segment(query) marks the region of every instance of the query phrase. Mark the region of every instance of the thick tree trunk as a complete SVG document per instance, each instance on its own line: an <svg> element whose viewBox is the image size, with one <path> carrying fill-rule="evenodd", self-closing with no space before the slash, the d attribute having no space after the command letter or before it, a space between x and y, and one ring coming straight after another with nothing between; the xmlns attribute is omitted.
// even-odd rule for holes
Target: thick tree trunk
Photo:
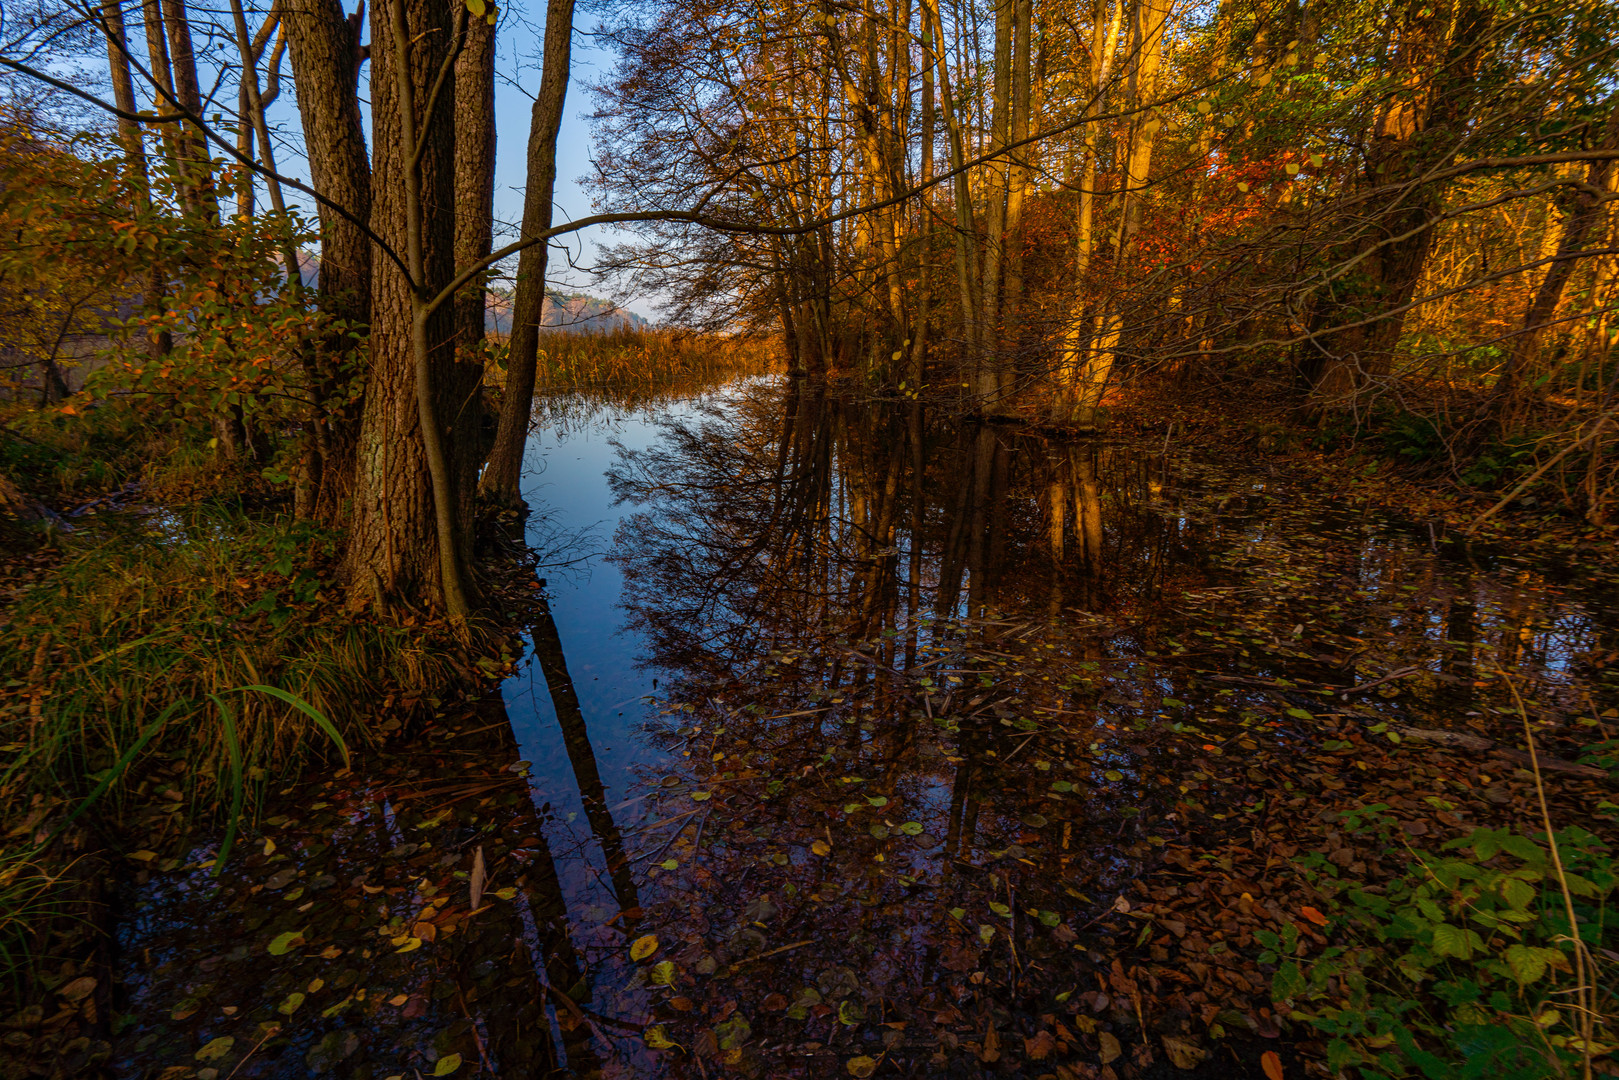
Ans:
<svg viewBox="0 0 1619 1080"><path fill-rule="evenodd" d="M361 55L357 22L346 19L340 0L280 0L313 187L324 197L349 211L352 219L323 204L319 206L321 244L317 300L326 324L314 354L319 384L313 388L323 415L315 421L321 427L314 515L321 520L336 522L352 489L354 450L359 424L360 406L335 392L345 374L343 370L371 321L373 247L365 228L371 214L372 182L356 86Z"/></svg>
<svg viewBox="0 0 1619 1080"><path fill-rule="evenodd" d="M531 244L520 253L511 338L508 349L506 382L494 445L478 489L493 500L509 503L520 501L519 481L535 386L539 332L543 312L548 242ZM556 146L570 74L574 0L550 0L547 10L541 87L532 109L525 200L522 227L525 237L541 234L551 227L556 169Z"/></svg>
<svg viewBox="0 0 1619 1080"><path fill-rule="evenodd" d="M352 517L346 560L351 602L387 605L400 600L459 618L465 616L464 541L471 534L471 499L459 497L452 479L466 474L458 456L475 450L477 417L450 390L457 385L453 308L447 303L428 315L423 304L449 284L454 269L454 78L450 71L431 111L429 94L448 61L455 29L446 0L383 0L372 10L372 109L376 154L370 217L372 230L406 261L409 275L388 258L377 258L373 268L370 372L359 433Z"/></svg>
<svg viewBox="0 0 1619 1080"><path fill-rule="evenodd" d="M1365 382L1387 375L1405 323L1404 308L1415 294L1434 241L1433 223L1442 210L1443 187L1425 182L1426 174L1451 162L1460 148L1472 112L1480 102L1472 89L1492 15L1475 0L1453 0L1453 4L1430 4L1425 0L1412 0L1400 25L1392 64L1401 77L1401 89L1384 102L1369 133L1364 180L1373 201L1353 223L1355 238L1338 249L1338 258L1356 263L1353 274L1337 276L1330 294L1318 301L1310 323L1312 337L1300 366L1316 406L1352 406Z"/></svg>

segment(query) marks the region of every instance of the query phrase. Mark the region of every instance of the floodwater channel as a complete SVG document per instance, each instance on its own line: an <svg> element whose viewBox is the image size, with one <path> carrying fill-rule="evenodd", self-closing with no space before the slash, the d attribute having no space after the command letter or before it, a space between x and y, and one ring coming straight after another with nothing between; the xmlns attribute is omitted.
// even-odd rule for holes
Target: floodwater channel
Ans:
<svg viewBox="0 0 1619 1080"><path fill-rule="evenodd" d="M118 938L122 1009L114 1062L122 1076L264 1077L867 1075L1160 1076L1177 1040L1198 1044L1204 1075L1254 1075L1250 1046L1286 1046L1262 986L1191 954L1203 931L1165 913L1195 890L1186 871L1204 852L1258 851L1261 870L1225 867L1249 902L1293 815L1373 787L1356 754L1404 726L1509 741L1516 716L1493 671L1513 674L1548 751L1573 759L1595 736L1585 720L1619 704L1615 582L1534 554L1469 547L1419 521L1393 521L1241 448L1220 459L1116 439L1066 442L765 377L635 403L610 395L560 395L537 404L525 489L537 575L525 649L489 700L339 774L292 780L218 878L198 860L150 868L127 895ZM1433 782L1479 792L1486 815L1498 777L1455 761ZM1245 927L1212 928L1202 952L1242 951Z"/></svg>

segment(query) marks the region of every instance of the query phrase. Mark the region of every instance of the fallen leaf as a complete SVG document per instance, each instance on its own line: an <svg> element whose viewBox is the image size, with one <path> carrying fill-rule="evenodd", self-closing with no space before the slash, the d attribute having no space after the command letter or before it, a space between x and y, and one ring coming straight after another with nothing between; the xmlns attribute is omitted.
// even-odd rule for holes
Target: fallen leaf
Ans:
<svg viewBox="0 0 1619 1080"><path fill-rule="evenodd" d="M97 984L97 980L91 976L81 976L68 983L57 991L58 995L72 1002L78 1002L90 994Z"/></svg>
<svg viewBox="0 0 1619 1080"><path fill-rule="evenodd" d="M459 1054L448 1054L438 1059L432 1075L436 1077L447 1076L459 1069L463 1061Z"/></svg>
<svg viewBox="0 0 1619 1080"><path fill-rule="evenodd" d="M1100 1059L1102 1064L1108 1064L1120 1057L1122 1053L1122 1047L1118 1039L1109 1032L1097 1032L1100 1043Z"/></svg>
<svg viewBox="0 0 1619 1080"><path fill-rule="evenodd" d="M305 930L287 931L276 936L268 945L268 951L270 955L279 956L284 955L298 944L303 943Z"/></svg>
<svg viewBox="0 0 1619 1080"><path fill-rule="evenodd" d="M812 854L823 857L830 855L831 847L823 840L818 839L812 842L811 847Z"/></svg>
<svg viewBox="0 0 1619 1080"><path fill-rule="evenodd" d="M1190 1038L1170 1036L1166 1035L1161 1037L1164 1048L1172 1063L1178 1068L1184 1070L1193 1070L1208 1056L1206 1051Z"/></svg>
<svg viewBox="0 0 1619 1080"><path fill-rule="evenodd" d="M410 937L394 951L397 953L407 953L420 948L424 941L418 937Z"/></svg>
<svg viewBox="0 0 1619 1080"><path fill-rule="evenodd" d="M1301 914L1312 923L1321 926L1326 926L1329 920L1325 915L1315 908L1310 906L1301 907Z"/></svg>
<svg viewBox="0 0 1619 1080"><path fill-rule="evenodd" d="M471 899L470 908L475 909L479 908L486 881L486 872L483 848L480 844L475 852L470 878L470 895Z"/></svg>
<svg viewBox="0 0 1619 1080"><path fill-rule="evenodd" d="M213 1039L196 1052L195 1056L196 1060L207 1062L220 1060L229 1054L235 1043L235 1038L231 1036L224 1036Z"/></svg>
<svg viewBox="0 0 1619 1080"><path fill-rule="evenodd" d="M861 1055L851 1059L845 1064L849 1074L861 1080L871 1077L877 1068L877 1061L869 1056Z"/></svg>
<svg viewBox="0 0 1619 1080"><path fill-rule="evenodd" d="M1261 1055L1262 1068L1268 1080L1283 1080L1284 1075L1281 1061L1279 1055L1274 1051L1267 1051Z"/></svg>
<svg viewBox="0 0 1619 1080"><path fill-rule="evenodd" d="M659 944L658 937L649 934L635 940L632 944L630 950L631 959L637 961L647 958L657 951Z"/></svg>

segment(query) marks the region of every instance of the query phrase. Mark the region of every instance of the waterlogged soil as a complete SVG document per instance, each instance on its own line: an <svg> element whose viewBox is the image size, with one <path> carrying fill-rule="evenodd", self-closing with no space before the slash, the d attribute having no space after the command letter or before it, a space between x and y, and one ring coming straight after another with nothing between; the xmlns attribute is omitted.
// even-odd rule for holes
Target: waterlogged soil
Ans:
<svg viewBox="0 0 1619 1080"><path fill-rule="evenodd" d="M1481 824L1533 825L1523 728L1505 680L1525 699L1557 820L1611 833L1614 790L1601 746L1619 717L1615 580L1602 567L1471 545L1261 461L1188 455L1121 440L1064 442L776 381L749 381L654 405L559 397L538 408L527 485L537 577L510 615L529 630L483 702L440 709L424 729L339 773L293 780L217 876L202 849L183 859L143 851L119 916L112 1069L124 1077L677 1076L1242 1076L1319 1074L1320 1041L1273 985L1278 959L1254 935L1275 932L1304 960L1329 944L1330 874L1371 882L1403 869L1411 850L1342 829L1340 811L1386 803L1411 847L1431 847Z"/></svg>

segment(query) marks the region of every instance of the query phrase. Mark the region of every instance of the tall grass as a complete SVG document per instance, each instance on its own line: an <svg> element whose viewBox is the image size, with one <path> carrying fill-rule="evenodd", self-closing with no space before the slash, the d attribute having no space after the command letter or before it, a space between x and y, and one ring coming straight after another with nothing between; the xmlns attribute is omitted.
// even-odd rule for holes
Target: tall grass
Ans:
<svg viewBox="0 0 1619 1080"><path fill-rule="evenodd" d="M621 327L606 333L581 333L547 332L541 336L538 384L553 389L596 388L616 389L696 387L733 377L782 370L783 364L775 340L756 337L690 333L674 330ZM504 382L504 343L499 343L491 375L494 383Z"/></svg>
<svg viewBox="0 0 1619 1080"><path fill-rule="evenodd" d="M322 717L348 729L392 688L442 686L454 676L448 658L419 630L391 626L343 612L329 574L336 537L289 518L263 522L234 507L216 504L158 515L125 514L74 540L66 559L49 580L23 593L0 635L0 669L22 685L0 716L0 739L21 749L0 772L0 800L24 785L36 790L74 795L116 762L164 709L181 702L181 710L152 741L152 753L181 754L187 763L183 788L190 798L211 798L229 766L233 741L240 753L244 775L254 781L286 765L309 744L332 741ZM262 685L273 692L241 692Z"/></svg>
<svg viewBox="0 0 1619 1080"><path fill-rule="evenodd" d="M336 537L293 520L251 517L235 505L215 503L162 514L126 512L99 517L63 538L64 559L49 577L22 592L0 630L0 678L9 688L0 707L0 820L28 825L0 838L0 969L18 964L25 929L62 902L52 888L64 857L49 840L75 818L115 842L151 847L178 840L194 824L226 823L224 858L239 821L252 815L267 786L320 753L336 768L346 763L349 745L368 741L385 697L428 696L458 680L453 651L424 628L388 625L343 611L331 579Z"/></svg>

